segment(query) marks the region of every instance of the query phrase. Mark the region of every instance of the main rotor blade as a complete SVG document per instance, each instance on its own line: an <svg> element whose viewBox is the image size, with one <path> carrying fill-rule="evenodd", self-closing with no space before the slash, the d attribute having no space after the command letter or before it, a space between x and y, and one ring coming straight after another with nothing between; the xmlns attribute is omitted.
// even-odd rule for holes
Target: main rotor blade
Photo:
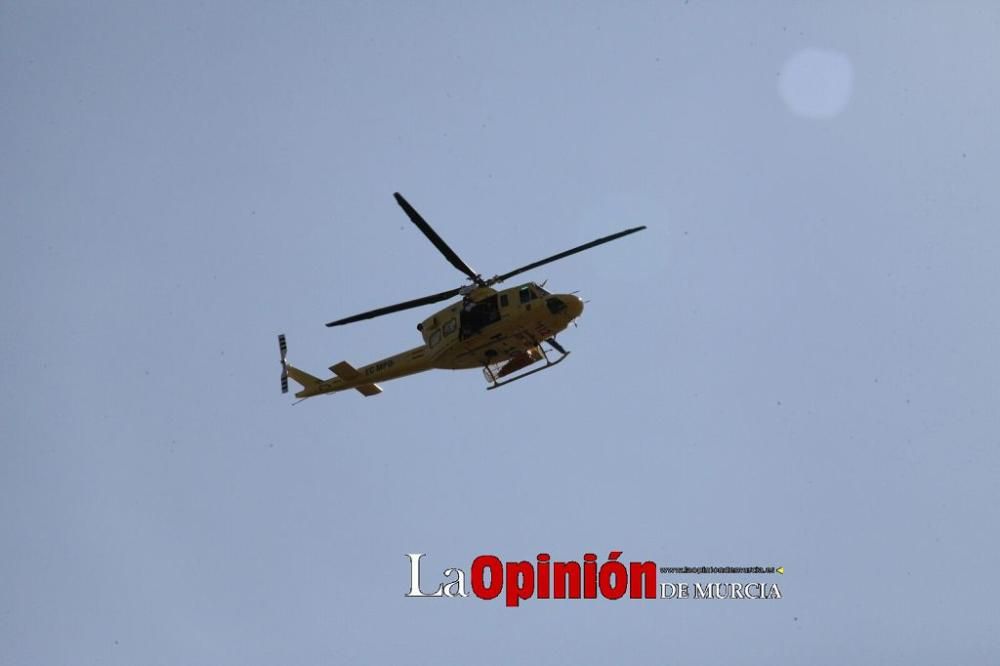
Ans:
<svg viewBox="0 0 1000 666"><path fill-rule="evenodd" d="M342 325L376 317L441 301L454 297L460 293L461 288L456 288L451 290L401 303L380 308L352 316L327 323L327 327Z"/></svg>
<svg viewBox="0 0 1000 666"><path fill-rule="evenodd" d="M393 194L397 202L411 220L445 257L453 266L465 274L478 285L484 285L483 281L476 272L463 261L443 240L412 206L398 192Z"/></svg>
<svg viewBox="0 0 1000 666"><path fill-rule="evenodd" d="M488 282L490 285L507 280L511 277L518 274L558 260L608 242L615 240L622 237L645 229L645 226L641 226L632 228L601 238L549 257L516 269L507 273L493 277Z"/></svg>

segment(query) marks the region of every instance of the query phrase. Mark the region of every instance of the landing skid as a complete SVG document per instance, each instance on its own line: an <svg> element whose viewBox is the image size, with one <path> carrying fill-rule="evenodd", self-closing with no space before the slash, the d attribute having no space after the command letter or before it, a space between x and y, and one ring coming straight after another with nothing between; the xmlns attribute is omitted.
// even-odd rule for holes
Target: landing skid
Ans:
<svg viewBox="0 0 1000 666"><path fill-rule="evenodd" d="M544 348L538 345L545 359L545 365L509 378L502 381L499 380L490 372L492 379L492 385L488 386L486 390L492 390L506 385L534 374L548 369L560 363L568 356L570 352L564 349L559 349L560 356L555 361L550 360Z"/></svg>

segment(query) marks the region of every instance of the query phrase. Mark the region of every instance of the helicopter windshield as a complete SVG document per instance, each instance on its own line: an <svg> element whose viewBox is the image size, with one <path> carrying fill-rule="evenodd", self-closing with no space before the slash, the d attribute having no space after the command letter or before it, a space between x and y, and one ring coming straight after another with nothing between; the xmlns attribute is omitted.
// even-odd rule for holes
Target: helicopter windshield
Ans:
<svg viewBox="0 0 1000 666"><path fill-rule="evenodd" d="M532 285L537 294L543 297L551 294L540 285L532 283Z"/></svg>

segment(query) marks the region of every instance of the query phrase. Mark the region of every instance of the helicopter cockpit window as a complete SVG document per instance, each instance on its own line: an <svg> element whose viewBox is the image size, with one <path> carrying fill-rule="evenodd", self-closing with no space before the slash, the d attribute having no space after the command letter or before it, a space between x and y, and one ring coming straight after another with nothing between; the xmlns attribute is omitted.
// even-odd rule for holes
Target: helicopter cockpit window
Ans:
<svg viewBox="0 0 1000 666"><path fill-rule="evenodd" d="M541 286L536 284L537 285L533 285L535 291L541 296L547 296L552 295L548 291Z"/></svg>
<svg viewBox="0 0 1000 666"><path fill-rule="evenodd" d="M558 297L551 297L546 300L546 305L549 310L553 314L557 314L561 312L567 308L566 303Z"/></svg>
<svg viewBox="0 0 1000 666"><path fill-rule="evenodd" d="M537 296L532 290L530 286L524 286L519 291L519 299L521 304L527 303L537 298Z"/></svg>

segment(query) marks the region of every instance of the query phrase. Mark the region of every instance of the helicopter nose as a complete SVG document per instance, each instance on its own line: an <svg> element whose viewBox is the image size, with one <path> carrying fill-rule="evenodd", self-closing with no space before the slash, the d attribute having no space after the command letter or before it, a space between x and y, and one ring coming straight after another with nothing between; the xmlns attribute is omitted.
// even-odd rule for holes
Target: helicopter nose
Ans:
<svg viewBox="0 0 1000 666"><path fill-rule="evenodd" d="M576 296L571 294L560 294L549 297L546 301L546 305L552 314L565 317L569 320L575 319L582 313L583 307L583 301Z"/></svg>
<svg viewBox="0 0 1000 666"><path fill-rule="evenodd" d="M567 311L571 318L574 319L578 317L582 314L584 307L584 303L578 296L570 294L562 297L565 301L567 305Z"/></svg>

